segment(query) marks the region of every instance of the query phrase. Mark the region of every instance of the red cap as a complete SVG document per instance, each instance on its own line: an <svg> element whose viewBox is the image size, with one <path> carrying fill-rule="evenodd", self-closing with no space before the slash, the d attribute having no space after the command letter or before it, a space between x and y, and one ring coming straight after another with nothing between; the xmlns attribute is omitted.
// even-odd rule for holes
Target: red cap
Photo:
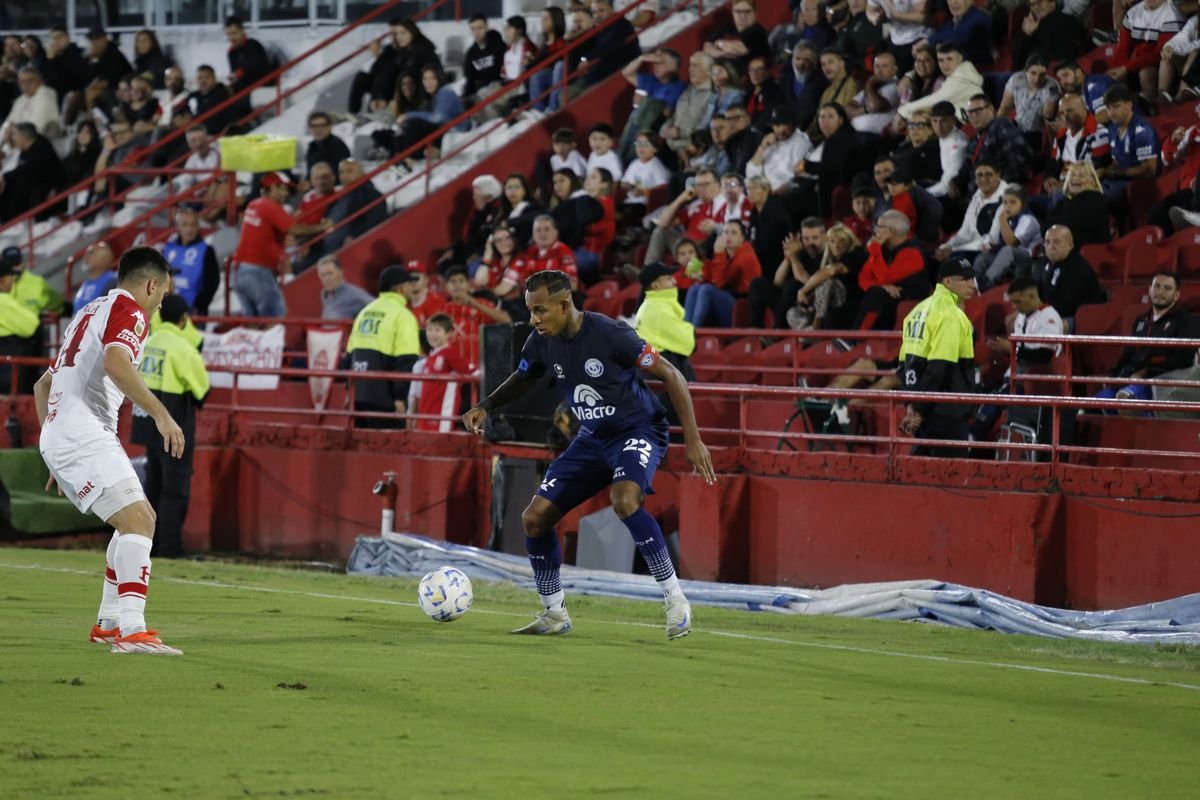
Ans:
<svg viewBox="0 0 1200 800"><path fill-rule="evenodd" d="M263 189L268 189L277 184L282 184L294 189L294 184L283 173L277 172L271 172L264 175L260 182Z"/></svg>
<svg viewBox="0 0 1200 800"><path fill-rule="evenodd" d="M427 270L425 264L420 260L414 259L408 261L405 266L405 269L410 272L415 273L427 274Z"/></svg>

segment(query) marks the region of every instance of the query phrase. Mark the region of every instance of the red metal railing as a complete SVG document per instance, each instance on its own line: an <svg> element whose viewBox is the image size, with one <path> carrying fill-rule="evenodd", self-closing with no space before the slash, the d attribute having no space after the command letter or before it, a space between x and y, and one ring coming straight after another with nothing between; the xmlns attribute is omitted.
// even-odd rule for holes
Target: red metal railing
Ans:
<svg viewBox="0 0 1200 800"><path fill-rule="evenodd" d="M373 21L402 4L406 0L390 0L288 62L267 75L236 93L195 119L193 124L201 124L233 109L243 101L248 101L254 89L274 84L276 91L275 98L232 124L238 127L272 109L281 110L283 101L366 51L372 44L385 38L389 34L382 34L354 50L286 91L282 87L282 76L317 52L331 45L359 27ZM28 236L24 246L29 248L28 263L34 266L36 257L35 244L47 236L35 237L33 233L35 217L63 203L68 203L72 194L90 189L97 180L109 179L116 174L114 167L89 177L0 226L0 234L20 225L27 226ZM166 145L185 135L186 131L179 129L170 132L154 143L133 153L121 166L137 166L129 161L140 162ZM446 4L451 0L437 0L411 17L415 22ZM68 216L65 222L73 221L91 215L95 209L91 206ZM170 163L168 167L175 167L185 161L188 154L184 154ZM126 194L127 190L113 200L118 200Z"/></svg>

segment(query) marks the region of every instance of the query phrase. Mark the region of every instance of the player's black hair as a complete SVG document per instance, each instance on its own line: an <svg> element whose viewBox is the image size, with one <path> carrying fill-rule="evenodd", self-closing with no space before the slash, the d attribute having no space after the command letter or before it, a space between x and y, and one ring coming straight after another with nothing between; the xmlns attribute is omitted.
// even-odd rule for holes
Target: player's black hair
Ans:
<svg viewBox="0 0 1200 800"><path fill-rule="evenodd" d="M542 270L534 274L526 281L525 292L532 292L544 287L551 296L563 291L571 292L571 282L566 273L558 270Z"/></svg>
<svg viewBox="0 0 1200 800"><path fill-rule="evenodd" d="M1040 289L1039 284L1031 278L1027 277L1020 277L1013 280L1009 285L1007 291L1009 295L1025 291L1029 289Z"/></svg>
<svg viewBox="0 0 1200 800"><path fill-rule="evenodd" d="M123 284L130 280L138 280L152 278L164 278L170 274L170 264L160 252L152 247L138 246L126 250L120 259L118 270L118 283Z"/></svg>
<svg viewBox="0 0 1200 800"><path fill-rule="evenodd" d="M448 333L454 331L454 323L450 316L442 313L432 315L426 324L426 328L433 326L440 327Z"/></svg>

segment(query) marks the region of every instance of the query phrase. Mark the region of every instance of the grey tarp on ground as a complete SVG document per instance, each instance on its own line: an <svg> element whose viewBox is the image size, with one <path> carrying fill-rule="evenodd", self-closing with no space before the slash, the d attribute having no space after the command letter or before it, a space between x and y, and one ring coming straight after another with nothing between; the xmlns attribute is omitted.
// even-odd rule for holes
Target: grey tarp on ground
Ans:
<svg viewBox="0 0 1200 800"><path fill-rule="evenodd" d="M1116 642L1200 644L1200 593L1119 610L1086 612L1038 606L979 589L930 580L847 585L822 590L686 581L680 582L692 603L698 605L802 615L830 615L943 623L952 626L1077 639ZM510 581L532 589L534 585L527 558L403 534L390 534L386 537L359 536L346 568L349 574L384 576L420 576L440 566L455 566L474 579ZM652 577L563 566L561 583L568 593L661 601L661 593Z"/></svg>

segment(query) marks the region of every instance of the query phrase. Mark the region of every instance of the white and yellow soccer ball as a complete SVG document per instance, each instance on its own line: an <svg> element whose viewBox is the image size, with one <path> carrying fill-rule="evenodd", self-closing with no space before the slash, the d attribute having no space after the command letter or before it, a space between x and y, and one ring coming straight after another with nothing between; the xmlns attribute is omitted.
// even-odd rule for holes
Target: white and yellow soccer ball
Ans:
<svg viewBox="0 0 1200 800"><path fill-rule="evenodd" d="M427 574L421 579L418 589L418 601L421 608L432 620L439 622L450 622L462 616L471 608L473 601L473 592L470 580L461 570L451 567L441 567Z"/></svg>

